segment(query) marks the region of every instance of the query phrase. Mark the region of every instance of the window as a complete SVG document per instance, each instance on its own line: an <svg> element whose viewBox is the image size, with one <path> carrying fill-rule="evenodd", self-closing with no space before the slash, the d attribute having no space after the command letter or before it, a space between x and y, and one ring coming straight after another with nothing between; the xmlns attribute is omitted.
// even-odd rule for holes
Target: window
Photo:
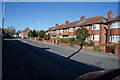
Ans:
<svg viewBox="0 0 120 80"><path fill-rule="evenodd" d="M90 39L89 35L85 40L85 41L89 41Z"/></svg>
<svg viewBox="0 0 120 80"><path fill-rule="evenodd" d="M62 30L61 28L60 33L63 33L63 29Z"/></svg>
<svg viewBox="0 0 120 80"><path fill-rule="evenodd" d="M63 38L68 38L68 35L63 35Z"/></svg>
<svg viewBox="0 0 120 80"><path fill-rule="evenodd" d="M110 42L120 42L120 35L110 35Z"/></svg>
<svg viewBox="0 0 120 80"><path fill-rule="evenodd" d="M56 36L56 38L59 38L59 36Z"/></svg>
<svg viewBox="0 0 120 80"><path fill-rule="evenodd" d="M92 37L93 40L95 41L99 41L99 35L93 34Z"/></svg>
<svg viewBox="0 0 120 80"><path fill-rule="evenodd" d="M59 30L56 30L56 33L59 33Z"/></svg>
<svg viewBox="0 0 120 80"><path fill-rule="evenodd" d="M69 38L73 38L75 36L71 35L70 34Z"/></svg>
<svg viewBox="0 0 120 80"><path fill-rule="evenodd" d="M51 32L52 31L48 31L49 35Z"/></svg>
<svg viewBox="0 0 120 80"><path fill-rule="evenodd" d="M93 24L92 26L92 30L99 30L100 26L100 24Z"/></svg>
<svg viewBox="0 0 120 80"><path fill-rule="evenodd" d="M74 28L69 28L69 32L74 32Z"/></svg>
<svg viewBox="0 0 120 80"><path fill-rule="evenodd" d="M120 28L120 21L114 21L116 22L111 22L110 25L110 29L115 29Z"/></svg>
<svg viewBox="0 0 120 80"><path fill-rule="evenodd" d="M60 36L61 39L63 36Z"/></svg>

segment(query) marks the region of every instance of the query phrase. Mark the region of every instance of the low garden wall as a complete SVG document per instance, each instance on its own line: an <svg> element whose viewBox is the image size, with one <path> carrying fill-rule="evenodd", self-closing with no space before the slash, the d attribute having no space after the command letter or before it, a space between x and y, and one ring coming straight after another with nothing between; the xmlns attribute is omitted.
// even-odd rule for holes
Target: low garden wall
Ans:
<svg viewBox="0 0 120 80"><path fill-rule="evenodd" d="M91 45L83 45L83 48L88 49L88 50L95 50L96 51L104 52L104 53L113 53L113 54L120 54L120 45L117 45L117 46L106 46L106 45L101 45L101 46L94 46L93 45L91 46ZM54 43L54 44L64 45L64 46L71 46L70 43L67 40L63 42L61 42L57 39L56 41L54 38L53 40L45 40L45 39L42 39L43 42ZM80 46L75 44L75 42L74 45L73 45L74 47L79 48ZM36 40L32 38L32 40ZM66 42L65 44L64 42ZM68 42L68 43L67 43Z"/></svg>
<svg viewBox="0 0 120 80"><path fill-rule="evenodd" d="M118 46L116 46L115 49L115 54L120 54L120 45Z"/></svg>
<svg viewBox="0 0 120 80"><path fill-rule="evenodd" d="M70 44L68 43L58 43L61 45L70 46Z"/></svg>

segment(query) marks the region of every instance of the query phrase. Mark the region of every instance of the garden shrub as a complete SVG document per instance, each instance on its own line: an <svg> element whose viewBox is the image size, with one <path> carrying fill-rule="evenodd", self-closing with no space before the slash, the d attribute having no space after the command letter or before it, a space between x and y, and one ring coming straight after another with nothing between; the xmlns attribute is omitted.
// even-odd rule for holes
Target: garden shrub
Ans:
<svg viewBox="0 0 120 80"><path fill-rule="evenodd" d="M100 51L100 46L98 45L99 46L94 46L94 49L92 50L99 51Z"/></svg>
<svg viewBox="0 0 120 80"><path fill-rule="evenodd" d="M69 39L70 45L70 46L74 46L75 40L75 38L71 38Z"/></svg>
<svg viewBox="0 0 120 80"><path fill-rule="evenodd" d="M63 43L68 43L70 38L60 38L60 42Z"/></svg>

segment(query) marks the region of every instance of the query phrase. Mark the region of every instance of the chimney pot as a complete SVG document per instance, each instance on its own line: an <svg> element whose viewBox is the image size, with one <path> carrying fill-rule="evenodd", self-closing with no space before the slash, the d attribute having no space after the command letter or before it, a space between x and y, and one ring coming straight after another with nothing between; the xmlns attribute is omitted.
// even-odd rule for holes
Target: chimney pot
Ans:
<svg viewBox="0 0 120 80"><path fill-rule="evenodd" d="M108 20L109 22L112 18L112 11L108 11Z"/></svg>
<svg viewBox="0 0 120 80"><path fill-rule="evenodd" d="M65 24L68 24L69 22L70 21L66 21Z"/></svg>
<svg viewBox="0 0 120 80"><path fill-rule="evenodd" d="M58 26L58 24L55 24L55 26Z"/></svg>
<svg viewBox="0 0 120 80"><path fill-rule="evenodd" d="M87 19L85 17L85 16L81 16L81 20Z"/></svg>

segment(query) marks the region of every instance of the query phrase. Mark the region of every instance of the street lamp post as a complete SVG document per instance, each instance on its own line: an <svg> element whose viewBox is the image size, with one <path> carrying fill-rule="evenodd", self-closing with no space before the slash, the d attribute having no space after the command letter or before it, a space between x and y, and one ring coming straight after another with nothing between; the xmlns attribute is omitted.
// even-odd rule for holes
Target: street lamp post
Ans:
<svg viewBox="0 0 120 80"><path fill-rule="evenodd" d="M4 28L4 21L5 11L6 5L5 4L5 0L3 1L2 10L2 28Z"/></svg>

